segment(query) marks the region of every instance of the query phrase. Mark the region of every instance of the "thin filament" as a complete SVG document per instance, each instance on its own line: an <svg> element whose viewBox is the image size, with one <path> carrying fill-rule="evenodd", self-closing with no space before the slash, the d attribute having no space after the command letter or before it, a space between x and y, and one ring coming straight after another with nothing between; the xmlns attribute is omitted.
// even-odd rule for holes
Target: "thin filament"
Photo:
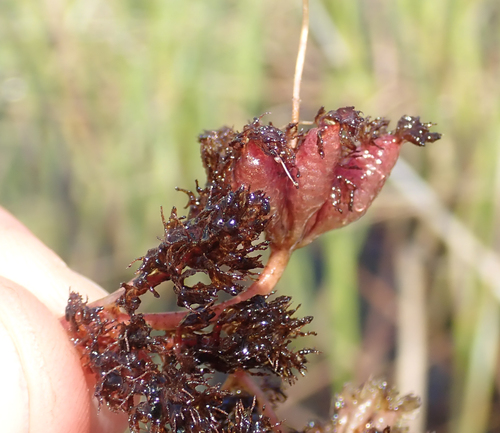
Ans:
<svg viewBox="0 0 500 433"><path fill-rule="evenodd" d="M306 50L309 30L309 4L308 0L303 0L302 15L302 25L299 46L296 63L294 78L292 102L292 123L299 123L300 113L300 93L302 77L304 67ZM292 147L295 147L297 141L294 141Z"/></svg>

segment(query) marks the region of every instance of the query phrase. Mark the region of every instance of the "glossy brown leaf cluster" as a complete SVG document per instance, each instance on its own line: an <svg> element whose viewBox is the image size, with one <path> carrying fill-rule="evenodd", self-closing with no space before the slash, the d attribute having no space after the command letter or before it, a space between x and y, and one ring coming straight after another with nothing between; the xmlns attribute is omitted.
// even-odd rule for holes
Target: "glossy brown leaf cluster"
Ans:
<svg viewBox="0 0 500 433"><path fill-rule="evenodd" d="M189 191L191 205L195 210L191 210L192 217L188 219L178 217L174 207L167 223L164 219L164 238L158 247L151 249L141 259L142 263L137 272L137 277L130 283L121 285L125 288L125 294L119 303L130 314L138 308L140 301L139 296L150 290L158 296L154 288L163 281L172 281L179 305L190 309L203 308L216 300L219 290L234 296L243 290L242 280L256 275L254 270L262 267L259 255L250 255L267 247L267 243L258 239L269 221L269 201L262 191L250 191L243 186L235 191L224 185L220 187L212 183L204 190L200 190L198 199ZM209 277L210 283L197 282L191 285L185 280L198 274L203 274Z"/></svg>
<svg viewBox="0 0 500 433"><path fill-rule="evenodd" d="M273 431L270 420L262 414L255 403L238 397L241 393L241 389L222 389L220 384L214 385L211 380L215 372L229 373L243 370L252 375L272 374L293 383L296 372L305 373L306 355L315 351L308 349L296 351L289 348L289 343L298 336L307 335L300 330L313 318L297 319L293 317L295 310L290 309L290 297L279 297L270 301L265 297L258 296L225 309L215 323L197 321L196 326L182 325L170 332L154 333L141 314L132 314L127 322L107 317L102 307L94 308L88 307L78 294L72 293L67 309L66 316L75 343L82 353L84 365L94 373L97 381L95 396L112 410L128 412L130 429L135 432L147 427L149 432L160 433L171 431L200 432L264 432Z"/></svg>
<svg viewBox="0 0 500 433"><path fill-rule="evenodd" d="M257 295L249 300L238 303L225 309L214 324L213 330L208 334L191 334L195 339L191 347L187 348L186 354L213 368L219 372L232 373L238 369L249 370L257 368L264 372L272 373L292 383L295 379L295 371L305 374L306 355L315 352L309 349L294 351L287 346L297 337L312 334L302 332L301 329L312 321L312 316L300 319L292 317L297 310L290 308L291 298L284 295L270 301L263 296Z"/></svg>
<svg viewBox="0 0 500 433"><path fill-rule="evenodd" d="M234 296L239 294L247 277L254 278L256 268L261 267L260 256L253 253L265 248L268 243L259 239L269 219L269 206L267 197L260 191L251 192L244 187L235 190L210 184L204 190L199 189L197 198L190 193L191 213L188 219L178 217L174 208L168 221L164 221L165 234L158 247L147 252L134 280L122 286L125 290L114 308L89 307L77 293L72 293L66 311L66 317L73 340L81 352L84 365L94 373L97 381L95 396L114 411L127 411L131 430L138 433L142 428L155 433L171 432L264 432L273 431L274 424L263 412L253 396L251 401L236 397L245 390L237 386L227 389L212 381L214 373L228 374L243 371L250 375L274 375L292 384L296 375L305 373L306 355L315 351L309 349L295 350L289 347L293 339L308 334L301 331L313 318L295 318L290 298L282 296L274 299L258 295L215 312L215 301L220 290ZM141 296L166 280L172 281L179 305L186 308L187 314L174 330L164 331L154 330L137 311ZM186 280L197 273L207 274L210 282L188 285ZM126 311L125 315L117 316L116 311ZM278 391L270 390L269 396Z"/></svg>

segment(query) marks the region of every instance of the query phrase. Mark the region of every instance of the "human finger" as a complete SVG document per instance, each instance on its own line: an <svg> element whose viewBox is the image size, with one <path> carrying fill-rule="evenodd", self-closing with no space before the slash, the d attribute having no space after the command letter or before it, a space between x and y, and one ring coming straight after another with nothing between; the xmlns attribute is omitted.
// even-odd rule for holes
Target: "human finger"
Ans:
<svg viewBox="0 0 500 433"><path fill-rule="evenodd" d="M13 281L24 287L40 300L51 312L58 316L63 316L68 297L70 288L74 289L92 301L106 296L107 292L96 284L83 276L73 271L50 249L31 233L28 229L6 210L0 207L0 275ZM44 282L43 286L40 281Z"/></svg>

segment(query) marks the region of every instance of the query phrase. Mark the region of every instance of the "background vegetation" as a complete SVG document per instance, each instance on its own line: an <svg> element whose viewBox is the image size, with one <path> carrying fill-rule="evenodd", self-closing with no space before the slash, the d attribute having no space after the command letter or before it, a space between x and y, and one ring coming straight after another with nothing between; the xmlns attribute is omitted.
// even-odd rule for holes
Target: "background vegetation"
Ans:
<svg viewBox="0 0 500 433"><path fill-rule="evenodd" d="M500 431L499 305L500 290L500 3L496 0L311 0L311 34L302 95L302 118L309 121L323 104L329 109L352 104L368 115L397 119L403 114L420 115L424 121L435 121L444 139L423 150L407 145L391 181L364 219L348 228L330 234L296 254L280 285L280 292L293 295L305 314L313 314L319 335L313 343L324 353L291 391L282 413L297 428L310 418L328 415L328 396L347 380L359 383L376 374L390 378L404 392L414 391L424 397L423 419L415 421L415 430L460 433ZM0 202L76 269L112 291L133 274L124 266L151 247L162 233L159 207L184 206L185 196L173 187L193 188L195 179L205 179L198 153L197 133L225 125L239 127L258 114L272 112L267 118L280 126L290 121L292 80L301 17L299 0L119 0L2 0L0 6Z"/></svg>

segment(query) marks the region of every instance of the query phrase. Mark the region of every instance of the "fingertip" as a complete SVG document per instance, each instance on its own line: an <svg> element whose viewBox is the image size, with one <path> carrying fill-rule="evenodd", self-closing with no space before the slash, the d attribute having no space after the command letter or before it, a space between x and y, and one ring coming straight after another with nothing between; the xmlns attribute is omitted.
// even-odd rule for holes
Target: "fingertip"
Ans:
<svg viewBox="0 0 500 433"><path fill-rule="evenodd" d="M0 207L0 275L23 286L42 302L55 316L63 316L70 289L76 290L83 295L87 296L90 302L101 298L107 295L106 291L93 282L68 268L61 258L46 246L37 238L21 223L17 219L4 209ZM43 280L43 285L39 283Z"/></svg>
<svg viewBox="0 0 500 433"><path fill-rule="evenodd" d="M17 370L11 363L5 367L28 391L19 397L27 401L18 401L10 418L28 420L29 430L19 430L34 433L49 431L55 433L71 431L77 433L85 433L89 431L89 420L90 416L89 393L78 355L61 325L48 309L34 296L24 288L9 280L0 277L0 315L4 328L17 355L19 363Z"/></svg>

